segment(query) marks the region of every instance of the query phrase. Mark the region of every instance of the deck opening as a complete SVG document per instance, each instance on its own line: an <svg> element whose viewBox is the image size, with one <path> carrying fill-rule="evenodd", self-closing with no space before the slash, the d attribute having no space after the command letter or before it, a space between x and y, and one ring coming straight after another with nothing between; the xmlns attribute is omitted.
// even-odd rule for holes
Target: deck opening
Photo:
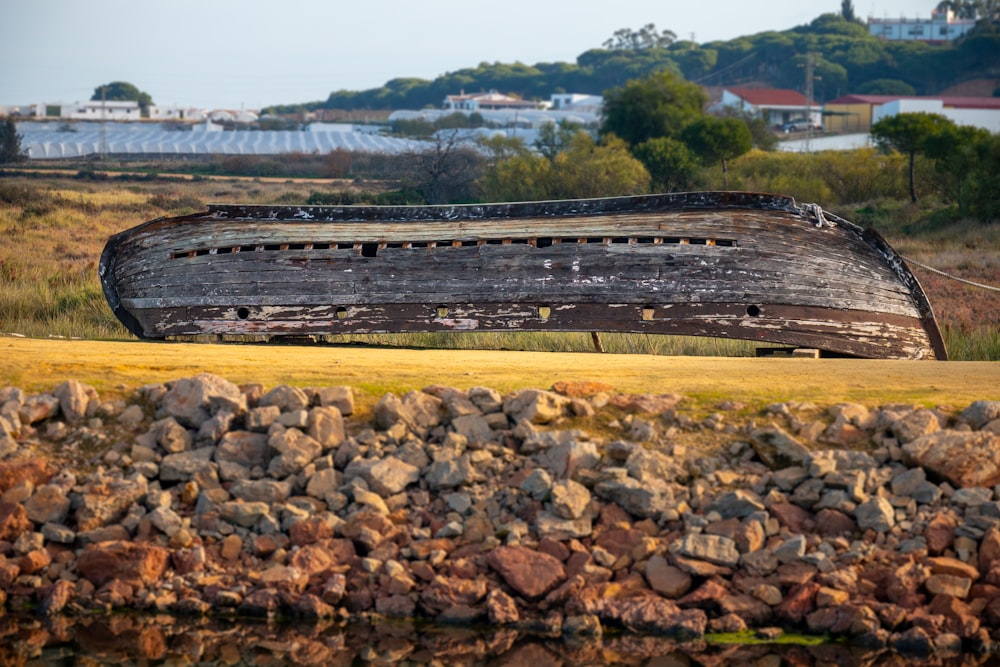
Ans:
<svg viewBox="0 0 1000 667"><path fill-rule="evenodd" d="M715 239L715 246L730 247L736 247L737 245L736 240L728 239Z"/></svg>
<svg viewBox="0 0 1000 667"><path fill-rule="evenodd" d="M354 248L354 243L335 243L335 248L341 250L350 250ZM334 247L332 243L330 247Z"/></svg>
<svg viewBox="0 0 1000 667"><path fill-rule="evenodd" d="M344 307L338 307L335 312L337 318L342 320L348 318L348 310Z"/></svg>
<svg viewBox="0 0 1000 667"><path fill-rule="evenodd" d="M474 247L479 245L479 242L475 240L466 240L461 242L461 246L464 247Z"/></svg>
<svg viewBox="0 0 1000 667"><path fill-rule="evenodd" d="M694 245L709 245L708 239L691 238L693 239L689 239L689 244Z"/></svg>
<svg viewBox="0 0 1000 667"><path fill-rule="evenodd" d="M237 315L238 319L242 320L246 320L249 318L250 312L247 307L239 307L237 310Z"/></svg>
<svg viewBox="0 0 1000 667"><path fill-rule="evenodd" d="M751 305L746 308L746 312L748 316L753 317L759 317L761 314L761 310L759 306L755 305Z"/></svg>
<svg viewBox="0 0 1000 667"><path fill-rule="evenodd" d="M361 243L361 255L364 257L369 257L373 258L377 256L378 244L376 243Z"/></svg>
<svg viewBox="0 0 1000 667"><path fill-rule="evenodd" d="M281 249L281 246L278 244L265 244L264 246L264 250L267 251L277 251Z"/></svg>
<svg viewBox="0 0 1000 667"><path fill-rule="evenodd" d="M551 314L551 307L542 305L544 306L539 306L537 310L539 318L543 320L547 320Z"/></svg>
<svg viewBox="0 0 1000 667"><path fill-rule="evenodd" d="M641 310L641 321L652 321L654 318L655 308L652 306L644 306Z"/></svg>
<svg viewBox="0 0 1000 667"><path fill-rule="evenodd" d="M326 243L314 243L312 245L313 249L320 250L327 250L331 248L331 246L336 247L336 244Z"/></svg>
<svg viewBox="0 0 1000 667"><path fill-rule="evenodd" d="M436 316L441 319L446 318L449 313L449 307L442 305L436 306Z"/></svg>
<svg viewBox="0 0 1000 667"><path fill-rule="evenodd" d="M288 245L288 249L293 250L300 250L311 249L306 246L311 246L311 244L301 243L292 243Z"/></svg>
<svg viewBox="0 0 1000 667"><path fill-rule="evenodd" d="M629 238L627 237L614 237L611 241L611 243L616 244L628 244L629 242Z"/></svg>
<svg viewBox="0 0 1000 667"><path fill-rule="evenodd" d="M553 244L553 239L549 237L545 237L536 239L535 248L542 248L551 247Z"/></svg>

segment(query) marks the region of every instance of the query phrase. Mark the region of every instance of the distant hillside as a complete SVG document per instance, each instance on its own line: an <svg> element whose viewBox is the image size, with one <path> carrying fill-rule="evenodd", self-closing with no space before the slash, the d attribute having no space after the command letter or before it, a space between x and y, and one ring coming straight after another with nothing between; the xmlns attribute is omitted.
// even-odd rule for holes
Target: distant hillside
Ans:
<svg viewBox="0 0 1000 667"><path fill-rule="evenodd" d="M814 96L820 103L848 93L887 94L935 94L973 78L1000 79L1000 35L993 26L978 28L957 44L934 45L916 42L892 42L869 36L866 26L834 14L823 14L808 24L781 32L766 32L730 40L700 44L681 40L664 47L636 49L591 49L580 55L575 63L487 64L447 73L431 81L417 78L395 78L379 89L334 92L324 101L271 107L269 111L281 113L322 109L415 109L440 106L446 95L493 89L526 99L547 99L555 91L596 94L665 68L706 86L728 86L755 83L804 92L807 54L814 54Z"/></svg>

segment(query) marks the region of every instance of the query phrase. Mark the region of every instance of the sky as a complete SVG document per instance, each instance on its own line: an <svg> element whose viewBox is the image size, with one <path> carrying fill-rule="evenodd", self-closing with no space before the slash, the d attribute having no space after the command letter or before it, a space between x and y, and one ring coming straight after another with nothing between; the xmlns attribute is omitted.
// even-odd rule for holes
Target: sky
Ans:
<svg viewBox="0 0 1000 667"><path fill-rule="evenodd" d="M579 54L600 46L620 28L637 29L649 23L700 43L804 25L823 13L840 12L841 0L698 0L692 4L659 0L506 0L490 3L472 0L178 0L12 0L0 10L0 106L86 101L101 84L124 80L150 94L155 104L240 109L325 100L331 91L376 89L394 78L414 77L428 79L483 63L574 62ZM938 0L853 0L855 14L862 18L928 17Z"/></svg>

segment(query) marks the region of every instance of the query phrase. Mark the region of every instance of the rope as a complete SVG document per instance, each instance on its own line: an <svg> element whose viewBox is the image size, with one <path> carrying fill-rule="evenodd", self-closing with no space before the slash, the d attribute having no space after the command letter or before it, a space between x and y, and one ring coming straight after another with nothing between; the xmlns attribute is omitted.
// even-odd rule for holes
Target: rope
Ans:
<svg viewBox="0 0 1000 667"><path fill-rule="evenodd" d="M947 273L907 257L902 258L907 262L913 264L922 268L956 281L976 287L993 291L1000 292L1000 287L992 286L964 279Z"/></svg>

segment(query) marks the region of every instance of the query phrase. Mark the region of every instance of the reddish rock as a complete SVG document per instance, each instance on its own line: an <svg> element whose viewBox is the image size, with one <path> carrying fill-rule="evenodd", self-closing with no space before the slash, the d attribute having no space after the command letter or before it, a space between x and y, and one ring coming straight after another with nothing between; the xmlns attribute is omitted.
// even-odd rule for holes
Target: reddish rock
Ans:
<svg viewBox="0 0 1000 667"><path fill-rule="evenodd" d="M120 541L100 543L88 546L78 558L77 569L80 574L98 587L114 579L129 581L138 581L146 585L153 584L161 578L166 570L169 556L168 550L157 546L141 543L133 543Z"/></svg>
<svg viewBox="0 0 1000 667"><path fill-rule="evenodd" d="M19 503L0 502L0 541L4 541L13 542L23 533L33 529L33 525L27 515L25 508Z"/></svg>
<svg viewBox="0 0 1000 667"><path fill-rule="evenodd" d="M253 617L268 617L277 613L281 607L281 598L277 591L270 589L258 589L248 595L239 606L238 610L240 614Z"/></svg>
<svg viewBox="0 0 1000 667"><path fill-rule="evenodd" d="M316 543L321 540L332 538L334 535L334 529L331 523L325 520L321 517L311 517L294 523L289 530L289 537L290 541L293 546L302 546Z"/></svg>
<svg viewBox="0 0 1000 667"><path fill-rule="evenodd" d="M976 635L980 626L979 618L970 605L950 595L936 595L928 606L927 611L932 614L943 616L945 620L942 630L956 635L963 638L970 638Z"/></svg>
<svg viewBox="0 0 1000 667"><path fill-rule="evenodd" d="M571 553L568 547L562 542L548 537L541 539L538 545L538 550L552 556L562 562L564 562L570 557Z"/></svg>
<svg viewBox="0 0 1000 667"><path fill-rule="evenodd" d="M502 625L516 623L520 621L520 614L514 599L499 589L492 589L486 599L486 609L491 624L498 625Z"/></svg>
<svg viewBox="0 0 1000 667"><path fill-rule="evenodd" d="M37 459L33 459L29 461L0 461L0 493L5 492L19 483L26 481L31 482L33 486L38 487L49 481L56 471L50 462Z"/></svg>
<svg viewBox="0 0 1000 667"><path fill-rule="evenodd" d="M375 611L378 613L388 617L401 618L411 618L415 616L417 608L416 602L407 595L400 595L383 596L375 599Z"/></svg>
<svg viewBox="0 0 1000 667"><path fill-rule="evenodd" d="M794 623L798 623L816 608L815 600L816 594L821 587L818 583L810 581L806 583L795 586L786 594L781 602L774 609L775 614Z"/></svg>
<svg viewBox="0 0 1000 667"><path fill-rule="evenodd" d="M423 605L436 614L455 606L471 606L477 603L485 597L488 589L486 578L478 578L473 580L439 576L420 592L420 600Z"/></svg>
<svg viewBox="0 0 1000 667"><path fill-rule="evenodd" d="M952 513L947 511L936 514L928 523L923 534L927 543L929 553L933 555L942 553L954 543L955 530L958 525L958 518Z"/></svg>
<svg viewBox="0 0 1000 667"><path fill-rule="evenodd" d="M980 543L978 553L978 564L980 572L984 573L988 572L993 562L1000 561L1000 529L996 528L991 528L985 534Z"/></svg>
<svg viewBox="0 0 1000 667"><path fill-rule="evenodd" d="M610 398L610 404L628 413L638 413L661 414L675 408L678 403L682 400L683 396L676 394L646 394L636 395L631 394L627 395L617 395Z"/></svg>
<svg viewBox="0 0 1000 667"><path fill-rule="evenodd" d="M703 611L695 609L682 610L674 603L661 597L653 595L640 595L626 598L614 598L605 601L600 616L602 620L617 623L634 632L676 636L683 638L703 637L707 624L707 617Z"/></svg>
<svg viewBox="0 0 1000 667"><path fill-rule="evenodd" d="M663 596L674 599L679 598L690 590L692 583L692 579L690 575L678 568L669 564L662 556L654 555L647 562L644 574L651 589Z"/></svg>
<svg viewBox="0 0 1000 667"><path fill-rule="evenodd" d="M35 574L46 568L53 562L50 554L45 548L33 550L25 554L19 559L18 563L22 573L28 575Z"/></svg>
<svg viewBox="0 0 1000 667"><path fill-rule="evenodd" d="M21 573L20 567L16 562L0 557L0 591L9 588Z"/></svg>
<svg viewBox="0 0 1000 667"><path fill-rule="evenodd" d="M504 579L505 583L521 595L530 599L538 598L552 589L566 578L565 570L561 562L552 556L535 550L520 546L505 547L494 548L487 557L486 562L492 568Z"/></svg>
<svg viewBox="0 0 1000 667"><path fill-rule="evenodd" d="M713 609L721 598L730 595L730 593L724 582L718 578L714 577L707 580L695 590L676 601L679 606L684 607L696 607L704 609Z"/></svg>
<svg viewBox="0 0 1000 667"><path fill-rule="evenodd" d="M768 509L771 515L777 519L781 525L789 529L792 533L805 534L812 532L815 526L815 521L813 515L810 511L792 503L774 503Z"/></svg>
<svg viewBox="0 0 1000 667"><path fill-rule="evenodd" d="M59 614L73 598L75 591L75 587L73 583L67 580L59 580L52 585L45 593L40 604L40 610L45 615L52 615Z"/></svg>
<svg viewBox="0 0 1000 667"><path fill-rule="evenodd" d="M720 599L718 605L721 612L725 614L735 614L742 618L748 627L762 627L770 621L772 616L772 609L768 605L752 595L740 594L724 596Z"/></svg>
<svg viewBox="0 0 1000 667"><path fill-rule="evenodd" d="M633 549L637 544L641 543L645 536L644 532L634 529L613 528L603 531L598 535L595 541L597 545L603 548L616 557L616 559L631 553Z"/></svg>
<svg viewBox="0 0 1000 667"><path fill-rule="evenodd" d="M613 386L606 383L591 381L560 381L553 384L551 388L554 392L570 398L582 398L591 397L600 393L608 393L613 391Z"/></svg>
<svg viewBox="0 0 1000 667"><path fill-rule="evenodd" d="M925 597L918 592L929 575L927 568L914 562L909 562L887 573L883 584L883 588L886 599L906 609L911 610L923 604Z"/></svg>
<svg viewBox="0 0 1000 667"><path fill-rule="evenodd" d="M997 455L1000 450L1000 434L983 431L964 432L948 430L922 436L905 445L904 450L918 465L960 488L973 487L991 487L1000 483L1000 459Z"/></svg>
<svg viewBox="0 0 1000 667"><path fill-rule="evenodd" d="M838 510L826 508L819 511L816 516L815 520L817 533L826 537L834 537L844 535L850 535L856 532L858 529L857 523L849 516Z"/></svg>
<svg viewBox="0 0 1000 667"><path fill-rule="evenodd" d="M930 567L931 574L951 575L974 580L979 578L979 572L977 568L962 561L956 558L940 556L942 557L931 557L926 559L925 564Z"/></svg>

